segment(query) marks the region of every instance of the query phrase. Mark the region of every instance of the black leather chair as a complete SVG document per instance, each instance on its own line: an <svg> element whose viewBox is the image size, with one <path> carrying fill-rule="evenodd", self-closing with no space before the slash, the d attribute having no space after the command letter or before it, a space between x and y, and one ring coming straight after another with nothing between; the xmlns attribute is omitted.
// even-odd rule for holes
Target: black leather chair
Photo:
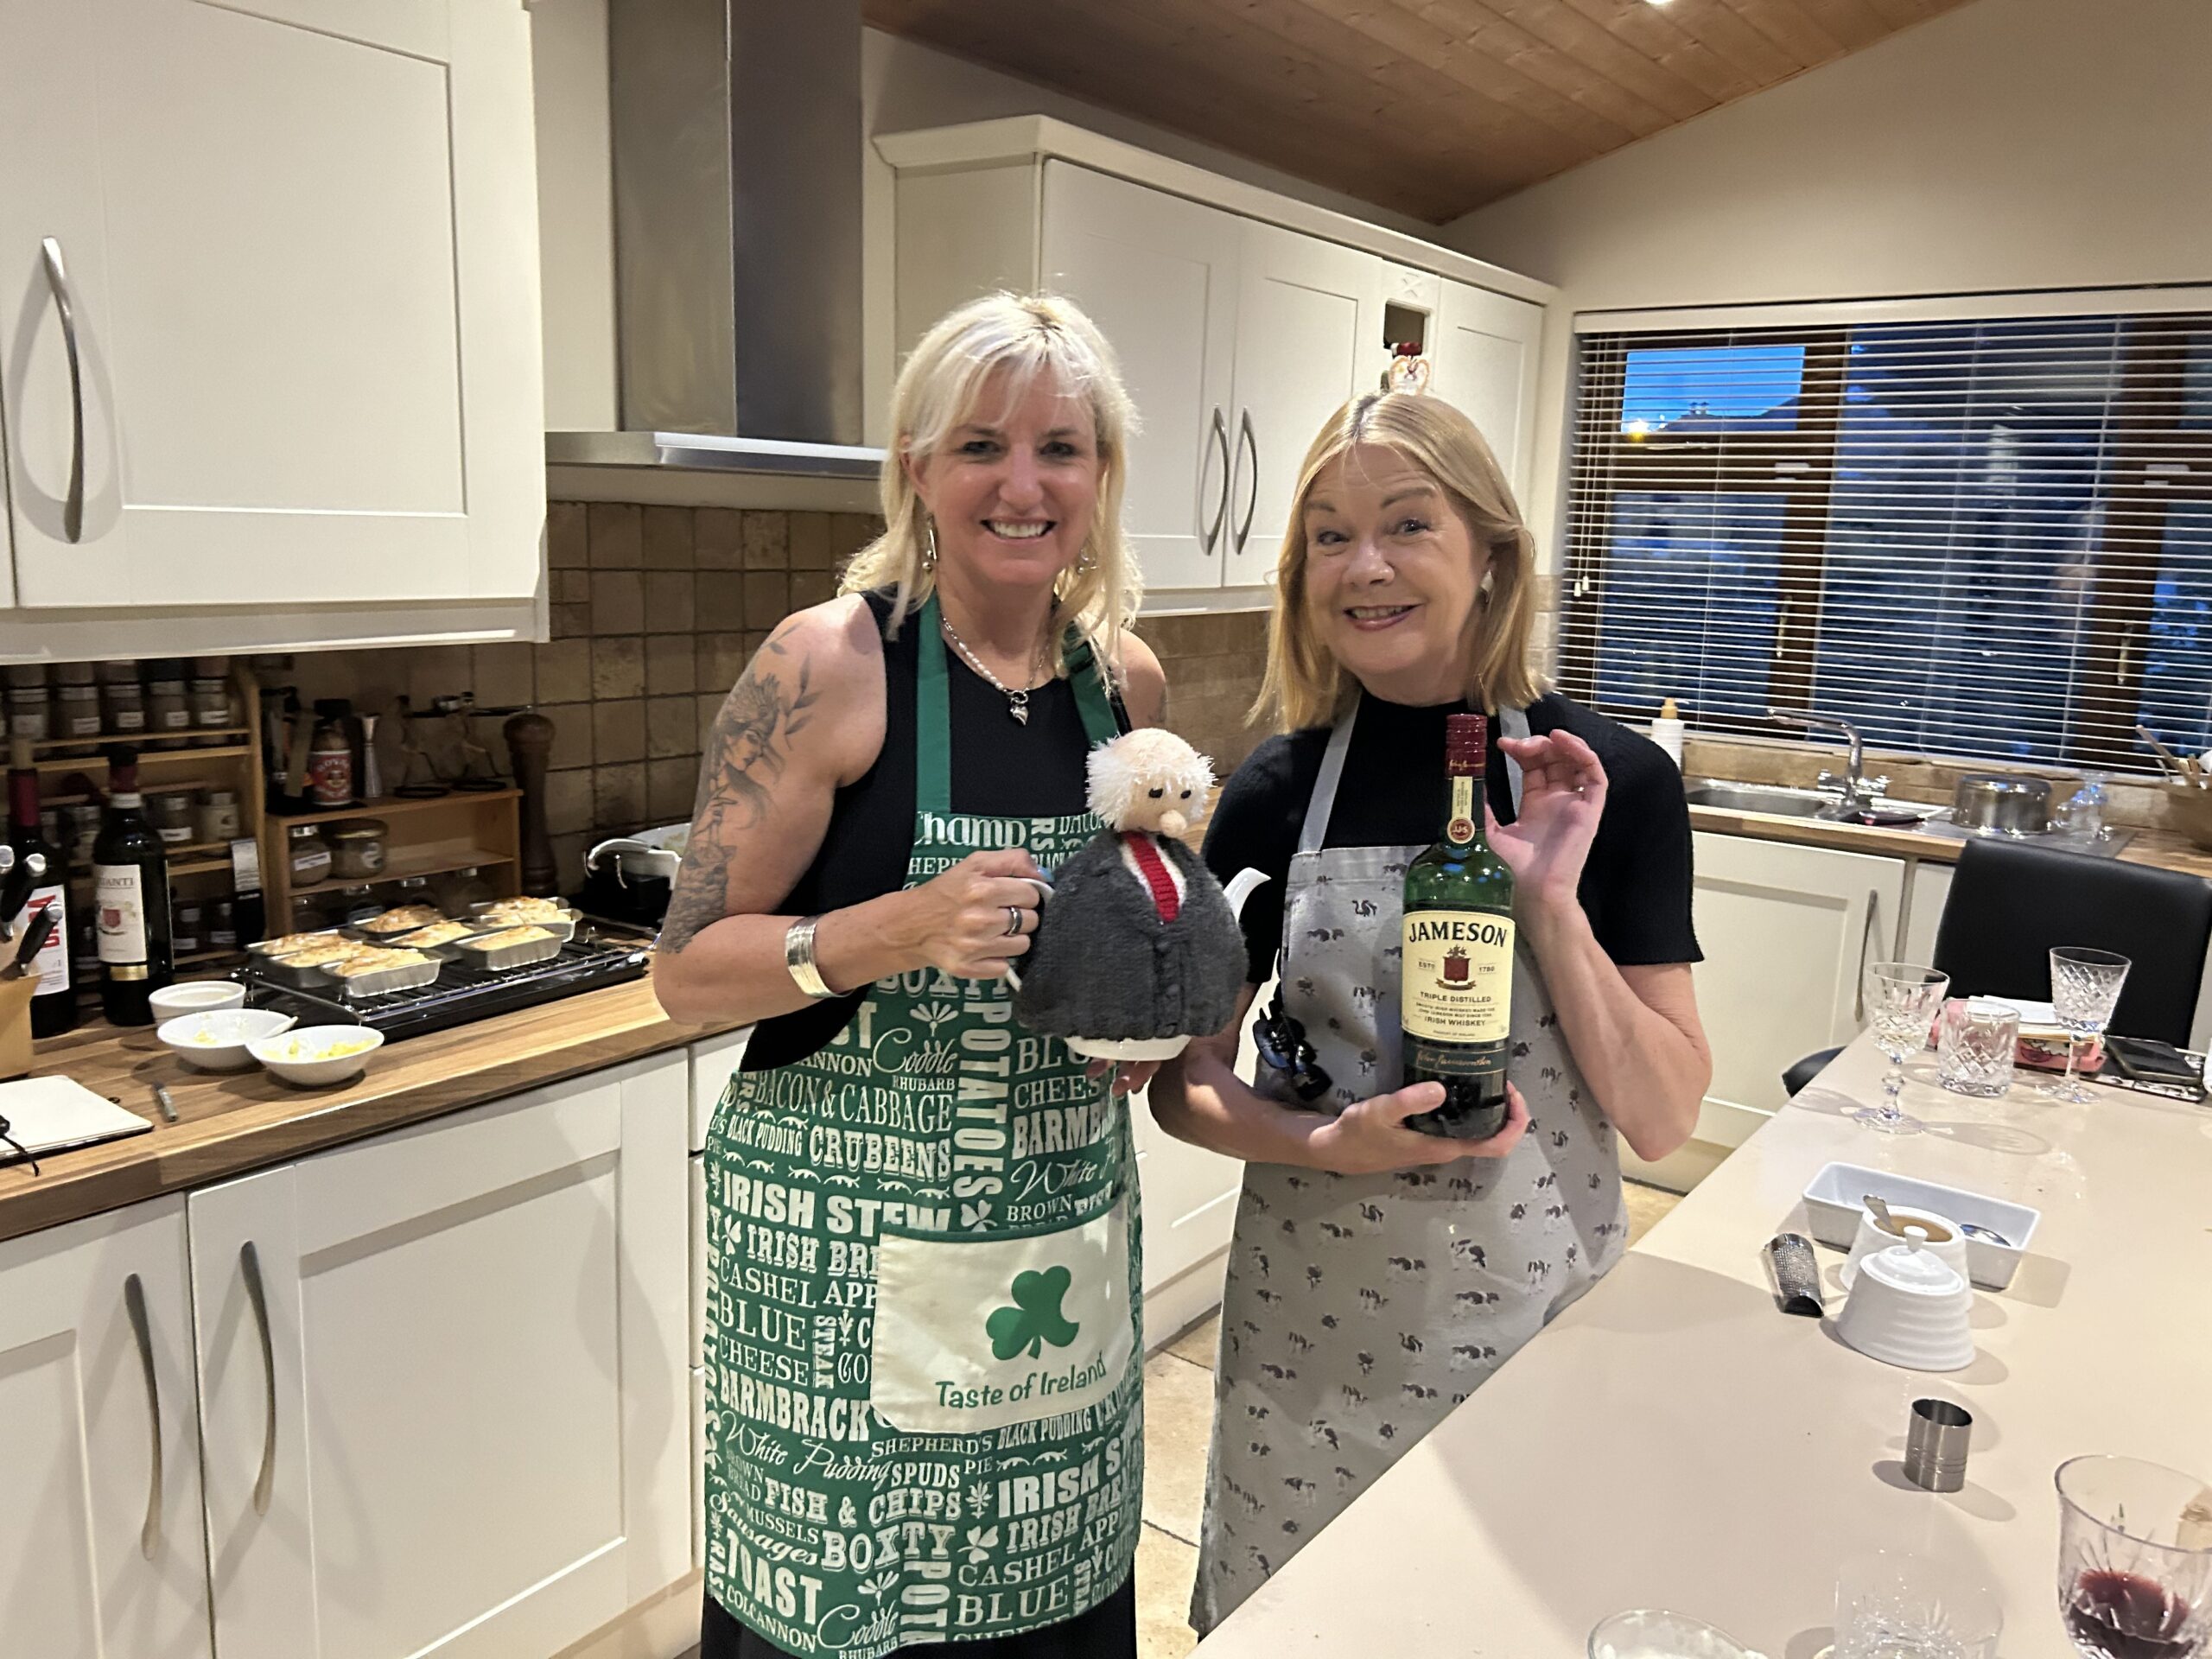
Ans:
<svg viewBox="0 0 2212 1659"><path fill-rule="evenodd" d="M2133 962L2110 1028L2119 1034L2159 1039L2180 1046L2189 1039L2212 931L2212 882L2183 873L2024 843L1975 840L1963 849L1939 924L1932 965L1950 976L1952 994L2050 1000L2049 949L2058 944L2078 944L2119 952ZM1783 1074L1786 1091L1795 1096L1839 1051L1828 1050L1802 1058Z"/></svg>

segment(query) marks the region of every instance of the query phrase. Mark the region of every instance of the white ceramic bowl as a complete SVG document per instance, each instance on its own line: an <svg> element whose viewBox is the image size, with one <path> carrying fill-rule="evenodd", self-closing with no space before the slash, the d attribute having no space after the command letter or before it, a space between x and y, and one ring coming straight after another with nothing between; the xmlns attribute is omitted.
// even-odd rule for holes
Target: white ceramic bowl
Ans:
<svg viewBox="0 0 2212 1659"><path fill-rule="evenodd" d="M1967 1251L1969 1280L1985 1288L2001 1291L2008 1286L2023 1255L2030 1249L2039 1218L2038 1211L1968 1191L1839 1161L1824 1166L1803 1192L1809 1230L1818 1241L1840 1251L1853 1249L1864 1210L1862 1195L1874 1192L1894 1208L1905 1208L1993 1230L2009 1242L1999 1246L1985 1236L1968 1236Z"/></svg>
<svg viewBox="0 0 2212 1659"><path fill-rule="evenodd" d="M1902 1226L1919 1228L1923 1236L1923 1247L1964 1279L1971 1277L1967 1239L1954 1222L1935 1211L1923 1209L1890 1206L1892 1217ZM1870 1211L1863 1211L1857 1235L1839 1278L1847 1292L1854 1282L1860 1262L1871 1253L1904 1243L1903 1236L1884 1230Z"/></svg>
<svg viewBox="0 0 2212 1659"><path fill-rule="evenodd" d="M191 1014L244 1007L246 988L233 981L214 980L185 982L157 988L149 994L149 1005L157 1023Z"/></svg>
<svg viewBox="0 0 2212 1659"><path fill-rule="evenodd" d="M1973 1293L1965 1277L1927 1251L1896 1244L1865 1258L1835 1326L1836 1335L1849 1346L1887 1363L1918 1371L1943 1372L1961 1370L1974 1358L1971 1326Z"/></svg>
<svg viewBox="0 0 2212 1659"><path fill-rule="evenodd" d="M294 1016L267 1010L250 1010L240 1007L188 1014L167 1020L156 1028L158 1039L196 1069L214 1071L248 1070L255 1064L252 1045L289 1030L296 1022Z"/></svg>
<svg viewBox="0 0 2212 1659"><path fill-rule="evenodd" d="M251 1046L253 1058L285 1082L310 1088L350 1082L365 1070L369 1055L384 1044L383 1033L359 1024L303 1027L258 1040Z"/></svg>

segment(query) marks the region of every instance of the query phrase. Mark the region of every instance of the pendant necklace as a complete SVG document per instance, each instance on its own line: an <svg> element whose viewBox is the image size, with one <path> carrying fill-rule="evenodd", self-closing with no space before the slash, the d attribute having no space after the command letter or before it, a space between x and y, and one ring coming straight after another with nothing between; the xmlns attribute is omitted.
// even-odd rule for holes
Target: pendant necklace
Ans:
<svg viewBox="0 0 2212 1659"><path fill-rule="evenodd" d="M943 633L969 666L1008 700L1010 717L1018 724L1026 725L1029 717L1028 702L1032 690L1014 690L1004 684L964 642L940 611L939 620ZM1037 659L1033 659L1033 668L1038 666Z"/></svg>

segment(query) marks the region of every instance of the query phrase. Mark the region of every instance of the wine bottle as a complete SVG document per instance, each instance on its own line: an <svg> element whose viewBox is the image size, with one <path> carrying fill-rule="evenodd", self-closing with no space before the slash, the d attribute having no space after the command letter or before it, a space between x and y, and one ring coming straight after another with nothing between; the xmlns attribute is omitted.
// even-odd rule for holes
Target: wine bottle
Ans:
<svg viewBox="0 0 2212 1659"><path fill-rule="evenodd" d="M29 966L29 973L36 982L29 1019L35 1039L50 1037L71 1030L77 1021L77 998L70 971L71 938L68 926L67 864L60 849L46 839L41 830L39 783L29 738L10 739L9 839L19 864L27 864L35 857L43 861L45 874L35 879L21 913L11 919L14 938L21 938L27 925L43 909L54 912L54 929Z"/></svg>
<svg viewBox="0 0 2212 1659"><path fill-rule="evenodd" d="M1507 1120L1506 1080L1515 938L1512 873L1491 849L1482 830L1486 722L1482 714L1453 715L1446 718L1446 769L1452 797L1442 838L1414 859L1404 877L1401 993L1404 1085L1435 1080L1446 1086L1446 1103L1436 1110L1406 1119L1408 1128L1447 1138L1484 1139L1500 1132Z"/></svg>
<svg viewBox="0 0 2212 1659"><path fill-rule="evenodd" d="M174 973L168 875L162 842L144 818L137 777L137 751L124 745L110 751L110 799L94 848L94 882L103 1011L111 1024L141 1027L153 1023L150 993L172 982Z"/></svg>

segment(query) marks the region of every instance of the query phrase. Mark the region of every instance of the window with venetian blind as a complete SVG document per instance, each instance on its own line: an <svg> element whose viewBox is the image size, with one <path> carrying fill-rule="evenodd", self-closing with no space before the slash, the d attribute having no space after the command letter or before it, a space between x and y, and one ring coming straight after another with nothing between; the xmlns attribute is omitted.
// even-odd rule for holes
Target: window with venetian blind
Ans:
<svg viewBox="0 0 2212 1659"><path fill-rule="evenodd" d="M1560 594L1559 677L1567 692L1618 715L1647 718L1668 696L1702 730L1773 732L1769 709L1808 709L1855 721L1872 744L1932 754L2150 771L2139 723L2181 750L2212 749L2212 293L2193 311L2128 311L2107 301L2097 314L1896 319L1896 306L1861 321L1583 334Z"/></svg>

